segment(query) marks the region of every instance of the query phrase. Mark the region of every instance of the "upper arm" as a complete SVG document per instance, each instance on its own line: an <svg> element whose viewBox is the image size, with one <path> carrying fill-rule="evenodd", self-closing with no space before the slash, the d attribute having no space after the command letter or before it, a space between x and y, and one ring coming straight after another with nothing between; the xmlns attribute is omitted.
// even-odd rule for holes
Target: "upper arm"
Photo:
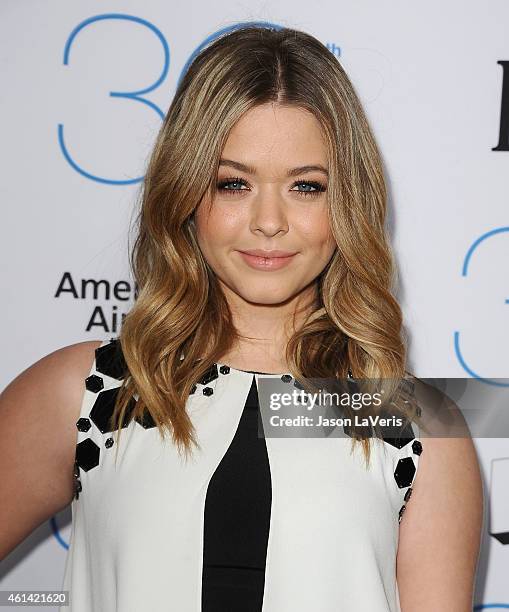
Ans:
<svg viewBox="0 0 509 612"><path fill-rule="evenodd" d="M400 525L397 559L397 578L402 612L471 612L483 521L483 489L480 469L474 444L470 436L462 437L425 437L421 439L422 452L419 458L419 466L413 485L413 491ZM458 408L454 409L458 418L462 418Z"/></svg>
<svg viewBox="0 0 509 612"><path fill-rule="evenodd" d="M0 559L2 559L39 525L71 502L74 494L73 472L77 434L76 423L79 415L85 389L84 381L93 363L95 350L102 341L87 341L64 347L47 355L19 374L0 394L0 516Z"/></svg>

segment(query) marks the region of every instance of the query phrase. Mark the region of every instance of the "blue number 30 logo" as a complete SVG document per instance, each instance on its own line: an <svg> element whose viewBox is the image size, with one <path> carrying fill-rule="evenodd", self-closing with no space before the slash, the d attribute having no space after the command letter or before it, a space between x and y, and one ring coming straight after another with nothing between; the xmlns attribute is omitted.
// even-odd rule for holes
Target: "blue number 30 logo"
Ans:
<svg viewBox="0 0 509 612"><path fill-rule="evenodd" d="M110 91L109 96L126 99L145 105L157 113L162 120L165 114L158 106L144 96L161 85L168 74L170 63L170 51L168 43L162 32L153 24L146 20L132 15L113 13L108 13L91 17L83 21L75 27L67 39L64 50L63 65L69 65L71 47L80 33L86 28L97 22L107 20L121 20L133 22L148 29L157 37L161 44L164 57L163 68L159 77L156 81L147 87L133 91ZM78 165L71 155L64 136L64 124L58 123L58 141L64 157L71 167L77 172L88 179L101 183L112 185L125 185L137 183L143 180L143 176L131 179L121 180L102 177L98 176ZM281 26L267 22L241 22L217 31L208 37L195 49L182 70L179 78L179 82L197 53L209 42L226 32L247 25L259 25L280 28Z"/></svg>

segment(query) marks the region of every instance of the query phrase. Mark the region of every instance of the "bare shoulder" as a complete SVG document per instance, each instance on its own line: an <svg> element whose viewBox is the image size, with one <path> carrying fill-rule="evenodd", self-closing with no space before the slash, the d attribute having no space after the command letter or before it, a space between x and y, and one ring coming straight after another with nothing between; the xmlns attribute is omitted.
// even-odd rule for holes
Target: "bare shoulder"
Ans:
<svg viewBox="0 0 509 612"><path fill-rule="evenodd" d="M422 449L410 499L400 525L397 565L397 577L402 612L447 611L468 612L472 610L475 581L483 525L484 497L481 473L474 443L460 409L449 397L439 391L421 386L420 406L424 405L423 423L430 428L430 434L421 434Z"/></svg>
<svg viewBox="0 0 509 612"><path fill-rule="evenodd" d="M54 402L59 396L64 395L67 401L70 397L79 395L84 389L83 376L88 374L93 363L96 348L100 346L102 340L91 340L77 343L60 348L44 356L21 372L3 391L0 396L2 400L2 411L8 410L6 402L12 399L16 400L37 398L36 404L47 399L47 392L51 394L50 410ZM76 385L77 380L81 381Z"/></svg>
<svg viewBox="0 0 509 612"><path fill-rule="evenodd" d="M0 535L0 560L45 520L62 509L73 500L73 470L77 430L75 424L78 418L85 390L84 380L92 367L96 350L101 344L101 339L76 343L60 348L44 356L21 372L0 394L0 499L0 523L6 527Z"/></svg>

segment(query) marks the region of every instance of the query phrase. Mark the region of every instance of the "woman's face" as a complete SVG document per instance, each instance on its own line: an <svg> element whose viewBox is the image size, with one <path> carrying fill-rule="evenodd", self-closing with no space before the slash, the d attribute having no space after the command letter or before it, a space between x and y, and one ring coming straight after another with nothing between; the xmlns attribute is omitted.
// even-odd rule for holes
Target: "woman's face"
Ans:
<svg viewBox="0 0 509 612"><path fill-rule="evenodd" d="M226 297L231 292L250 303L274 305L311 292L317 294L314 281L330 260L336 245L330 230L327 211L327 152L317 119L310 113L300 108L267 103L249 110L232 129L222 153L215 190L209 211L208 200L204 199L197 208L195 216L198 243L206 260L222 284ZM249 250L284 251L290 257L256 257L242 254Z"/></svg>

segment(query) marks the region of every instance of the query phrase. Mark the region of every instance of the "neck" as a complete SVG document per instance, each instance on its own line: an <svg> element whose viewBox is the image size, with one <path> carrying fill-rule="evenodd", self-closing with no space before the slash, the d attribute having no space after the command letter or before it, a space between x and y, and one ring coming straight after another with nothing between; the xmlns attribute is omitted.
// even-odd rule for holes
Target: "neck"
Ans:
<svg viewBox="0 0 509 612"><path fill-rule="evenodd" d="M246 301L219 280L220 286L229 307L237 336L234 345L217 359L218 362L239 370L272 373L289 372L289 367L286 358L286 348L289 340L304 323L308 317L318 309L317 284L312 283L297 295L283 302L264 304Z"/></svg>

